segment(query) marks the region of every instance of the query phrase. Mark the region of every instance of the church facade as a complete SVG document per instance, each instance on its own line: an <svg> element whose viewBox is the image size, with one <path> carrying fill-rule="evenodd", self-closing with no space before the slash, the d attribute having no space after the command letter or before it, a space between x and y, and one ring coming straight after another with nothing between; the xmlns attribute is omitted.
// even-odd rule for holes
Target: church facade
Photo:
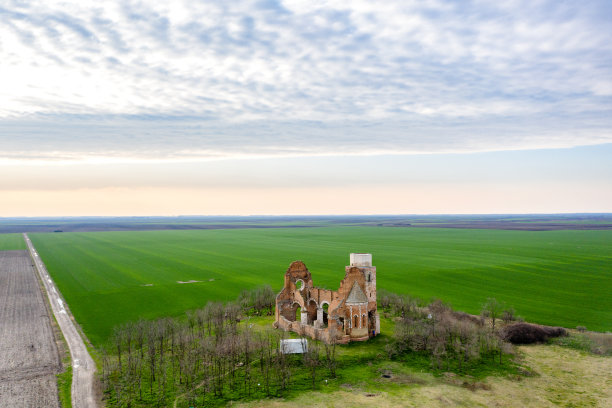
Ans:
<svg viewBox="0 0 612 408"><path fill-rule="evenodd" d="M302 261L296 261L291 264L285 274L283 288L276 298L275 327L324 341L328 343L335 342L343 344L352 341L364 341L380 333L380 320L377 312L376 289L376 267L372 266L372 254L350 253L350 265L345 267L345 276L336 292L314 286L310 272Z"/></svg>

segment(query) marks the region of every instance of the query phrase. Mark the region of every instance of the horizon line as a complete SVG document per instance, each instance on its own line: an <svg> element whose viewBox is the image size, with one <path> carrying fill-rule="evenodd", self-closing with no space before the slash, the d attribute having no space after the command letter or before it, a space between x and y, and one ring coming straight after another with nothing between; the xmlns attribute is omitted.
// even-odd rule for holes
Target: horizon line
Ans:
<svg viewBox="0 0 612 408"><path fill-rule="evenodd" d="M201 218L214 217L235 217L239 218L256 217L356 217L381 217L385 216L398 217L421 216L541 216L545 215L552 216L566 216L570 215L579 216L607 215L612 216L612 212L607 212L544 212L522 213L366 213L352 214L348 213L342 214L207 214L209 215L197 214L161 215L85 215L78 216L74 215L42 216L14 216L4 217L0 216L0 220L13 219L50 219L73 218L176 218L197 217Z"/></svg>

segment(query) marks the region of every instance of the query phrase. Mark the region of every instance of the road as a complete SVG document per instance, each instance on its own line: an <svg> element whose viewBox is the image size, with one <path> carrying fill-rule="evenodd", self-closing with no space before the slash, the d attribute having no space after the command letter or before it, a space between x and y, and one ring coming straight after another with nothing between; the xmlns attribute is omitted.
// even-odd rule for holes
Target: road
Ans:
<svg viewBox="0 0 612 408"><path fill-rule="evenodd" d="M23 234L27 246L36 268L45 287L51 306L53 312L66 341L68 345L73 365L73 377L71 390L72 396L72 404L73 408L88 408L97 406L93 385L94 383L95 365L87 349L72 320L68 310L66 308L58 290L49 275L45 267L27 234Z"/></svg>

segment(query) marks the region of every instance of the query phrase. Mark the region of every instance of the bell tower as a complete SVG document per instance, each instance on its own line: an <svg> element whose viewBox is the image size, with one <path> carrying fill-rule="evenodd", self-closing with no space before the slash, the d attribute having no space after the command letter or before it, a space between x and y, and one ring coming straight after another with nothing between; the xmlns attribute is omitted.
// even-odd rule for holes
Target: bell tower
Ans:
<svg viewBox="0 0 612 408"><path fill-rule="evenodd" d="M351 267L356 267L363 273L366 284L366 295L369 302L374 302L376 305L376 267L372 265L372 254L366 253L350 253L350 265L346 267L347 272Z"/></svg>

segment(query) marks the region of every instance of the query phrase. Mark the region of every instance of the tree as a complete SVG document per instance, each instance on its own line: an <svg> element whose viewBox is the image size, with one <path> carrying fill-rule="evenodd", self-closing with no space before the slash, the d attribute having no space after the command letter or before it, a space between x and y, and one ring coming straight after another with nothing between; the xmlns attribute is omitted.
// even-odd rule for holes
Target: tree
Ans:
<svg viewBox="0 0 612 408"><path fill-rule="evenodd" d="M308 349L303 355L303 361L305 366L308 367L311 375L312 382L312 386L313 390L316 389L316 373L317 369L320 364L319 353L319 346L318 341L308 341Z"/></svg>
<svg viewBox="0 0 612 408"><path fill-rule="evenodd" d="M330 376L335 379L336 375L336 365L337 367L336 352L335 354L337 339L336 341L337 332L335 328L329 328L329 343L325 342L324 343L325 350L326 354L326 363L328 368L330 372Z"/></svg>
<svg viewBox="0 0 612 408"><path fill-rule="evenodd" d="M482 313L486 316L491 318L492 324L492 329L494 332L495 328L496 319L500 317L502 312L505 308L504 304L499 302L494 298L487 298L487 301L483 305L482 309Z"/></svg>

